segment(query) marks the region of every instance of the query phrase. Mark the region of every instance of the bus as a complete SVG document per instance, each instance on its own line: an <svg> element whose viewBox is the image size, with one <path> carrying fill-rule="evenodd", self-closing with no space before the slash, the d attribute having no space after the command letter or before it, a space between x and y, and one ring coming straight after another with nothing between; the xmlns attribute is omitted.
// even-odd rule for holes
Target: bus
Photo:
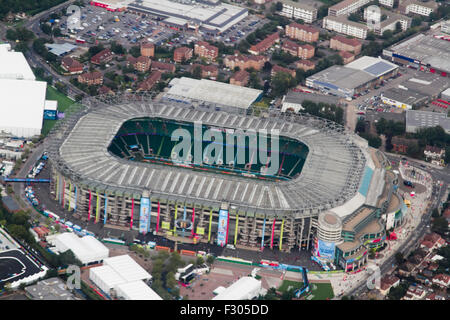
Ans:
<svg viewBox="0 0 450 320"><path fill-rule="evenodd" d="M194 280L196 276L196 274L195 272L191 272L191 273L185 275L181 277L179 281L183 284L182 285L186 286L192 283Z"/></svg>
<svg viewBox="0 0 450 320"><path fill-rule="evenodd" d="M194 271L194 265L192 264L190 264L183 268L180 268L178 269L176 275L175 273L175 278L177 281L181 281L182 277L191 273Z"/></svg>

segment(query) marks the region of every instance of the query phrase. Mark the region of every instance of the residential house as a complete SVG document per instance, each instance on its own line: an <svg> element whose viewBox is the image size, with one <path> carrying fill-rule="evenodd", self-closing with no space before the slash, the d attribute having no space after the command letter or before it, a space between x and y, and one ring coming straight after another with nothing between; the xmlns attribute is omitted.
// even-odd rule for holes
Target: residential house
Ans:
<svg viewBox="0 0 450 320"><path fill-rule="evenodd" d="M109 49L105 49L96 54L91 58L91 63L98 65L105 63L107 63L113 59L113 54Z"/></svg>
<svg viewBox="0 0 450 320"><path fill-rule="evenodd" d="M433 164L438 165L442 165L444 164L443 159L445 156L445 150L434 146L427 145L425 148L424 153L426 160L429 161Z"/></svg>
<svg viewBox="0 0 450 320"><path fill-rule="evenodd" d="M233 55L229 55L224 58L224 65L232 70L234 70L237 66L241 70L249 69L252 68L256 70L261 70L264 66L265 63L269 61L269 57L257 55L255 56Z"/></svg>
<svg viewBox="0 0 450 320"><path fill-rule="evenodd" d="M296 71L288 68L282 67L278 65L273 65L271 72L271 76L273 77L276 73L283 72L290 74L294 79L296 75Z"/></svg>
<svg viewBox="0 0 450 320"><path fill-rule="evenodd" d="M194 49L194 54L212 61L216 59L218 55L219 51L217 47L210 44L204 41L200 41L195 44Z"/></svg>
<svg viewBox="0 0 450 320"><path fill-rule="evenodd" d="M133 66L135 70L139 71L140 72L145 72L149 70L152 62L150 58L146 56L142 56L142 55L137 58L136 58L132 56L128 57L128 64Z"/></svg>
<svg viewBox="0 0 450 320"><path fill-rule="evenodd" d="M78 61L72 58L67 56L68 57L64 57L61 62L61 67L66 71L71 74L79 74L83 72L83 64L82 64Z"/></svg>
<svg viewBox="0 0 450 320"><path fill-rule="evenodd" d="M142 44L141 42L140 52L141 50L141 55L147 57L154 57L155 53L155 45L149 42L143 42Z"/></svg>
<svg viewBox="0 0 450 320"><path fill-rule="evenodd" d="M247 71L243 70L239 70L230 77L230 84L242 86L246 86L248 83L250 74Z"/></svg>
<svg viewBox="0 0 450 320"><path fill-rule="evenodd" d="M349 63L353 61L354 61L355 57L354 54L351 53L347 51L340 51L338 54L342 57L344 65Z"/></svg>
<svg viewBox="0 0 450 320"><path fill-rule="evenodd" d="M312 43L313 42L317 42L319 38L319 30L316 28L294 22L285 26L285 32L286 36L292 39L300 40L300 41Z"/></svg>
<svg viewBox="0 0 450 320"><path fill-rule="evenodd" d="M186 47L179 47L174 50L174 54L173 59L175 62L181 63L181 62L189 60L193 56L193 52L192 48Z"/></svg>
<svg viewBox="0 0 450 320"><path fill-rule="evenodd" d="M156 61L153 61L151 65L151 71L159 71L163 73L167 72L169 73L173 73L176 71L176 67L174 64Z"/></svg>
<svg viewBox="0 0 450 320"><path fill-rule="evenodd" d="M336 35L330 39L330 48L333 49L340 51L346 51L351 52L357 55L361 52L362 47L362 43L358 40L354 38L348 38L340 35Z"/></svg>
<svg viewBox="0 0 450 320"><path fill-rule="evenodd" d="M162 73L159 71L155 71L151 73L149 77L148 77L143 81L139 84L137 91L147 91L152 89L157 82L161 79Z"/></svg>
<svg viewBox="0 0 450 320"><path fill-rule="evenodd" d="M450 275L441 273L433 277L432 282L434 284L444 288L448 288L450 284Z"/></svg>
<svg viewBox="0 0 450 320"><path fill-rule="evenodd" d="M315 68L315 64L313 61L309 60L301 60L296 62L296 68L305 71L314 70Z"/></svg>
<svg viewBox="0 0 450 320"><path fill-rule="evenodd" d="M421 285L415 285L417 286L410 285L405 295L402 299L403 300L419 300L423 299L426 295L427 293L425 287L424 287Z"/></svg>
<svg viewBox="0 0 450 320"><path fill-rule="evenodd" d="M394 287L397 287L400 283L400 279L397 277L393 275L386 275L380 279L380 291L383 295L387 295L388 294L390 289Z"/></svg>
<svg viewBox="0 0 450 320"><path fill-rule="evenodd" d="M275 32L264 39L258 43L254 45L252 45L248 51L252 54L254 55L258 55L265 52L272 46L280 41L280 37L278 32Z"/></svg>
<svg viewBox="0 0 450 320"><path fill-rule="evenodd" d="M207 78L216 79L218 76L218 67L214 65L206 65L194 64L190 66L190 71L192 74L194 70L198 67L200 67L201 71L201 77L203 78Z"/></svg>
<svg viewBox="0 0 450 320"><path fill-rule="evenodd" d="M102 73L98 71L93 71L95 72L91 72L80 74L78 77L78 82L81 83L85 83L88 85L101 85L103 82L103 77Z"/></svg>

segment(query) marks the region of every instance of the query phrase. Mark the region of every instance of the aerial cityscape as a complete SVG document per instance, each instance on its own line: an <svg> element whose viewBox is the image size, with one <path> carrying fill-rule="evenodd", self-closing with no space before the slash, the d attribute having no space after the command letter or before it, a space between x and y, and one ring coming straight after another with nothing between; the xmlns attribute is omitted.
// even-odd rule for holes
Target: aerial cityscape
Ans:
<svg viewBox="0 0 450 320"><path fill-rule="evenodd" d="M263 315L274 311L260 301L289 300L450 300L450 0L439 0L0 0L0 173L0 300L152 300L253 301L256 305L245 314ZM227 304L222 310L182 305L178 315L244 314L243 310Z"/></svg>

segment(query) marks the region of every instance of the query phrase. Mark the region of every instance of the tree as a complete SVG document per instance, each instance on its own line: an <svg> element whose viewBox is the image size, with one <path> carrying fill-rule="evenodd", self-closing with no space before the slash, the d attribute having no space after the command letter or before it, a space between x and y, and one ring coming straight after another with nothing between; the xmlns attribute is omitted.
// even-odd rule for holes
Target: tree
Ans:
<svg viewBox="0 0 450 320"><path fill-rule="evenodd" d="M201 79L202 77L202 70L200 66L196 66L193 70L192 74L193 78L197 79Z"/></svg>
<svg viewBox="0 0 450 320"><path fill-rule="evenodd" d="M348 17L348 20L355 22L359 22L360 18L358 13L354 12L355 13L351 13Z"/></svg>
<svg viewBox="0 0 450 320"><path fill-rule="evenodd" d="M432 231L433 231L440 234L441 235L445 235L448 230L448 223L445 217L438 217L433 219L432 227Z"/></svg>
<svg viewBox="0 0 450 320"><path fill-rule="evenodd" d="M271 83L273 96L280 96L285 94L288 90L290 88L296 85L295 80L291 75L285 72L277 72L274 76Z"/></svg>
<svg viewBox="0 0 450 320"><path fill-rule="evenodd" d="M199 265L201 265L205 262L204 261L203 257L197 257L195 264L198 266Z"/></svg>
<svg viewBox="0 0 450 320"><path fill-rule="evenodd" d="M130 48L129 52L132 56L136 58L140 56L140 47L138 46L134 46Z"/></svg>
<svg viewBox="0 0 450 320"><path fill-rule="evenodd" d="M394 33L390 30L387 30L383 32L382 37L384 39L388 39L392 38L393 34Z"/></svg>
<svg viewBox="0 0 450 320"><path fill-rule="evenodd" d="M206 261L209 265L213 264L215 259L214 256L210 255L209 254L206 260Z"/></svg>
<svg viewBox="0 0 450 320"><path fill-rule="evenodd" d="M370 41L372 41L376 39L375 33L373 31L369 31L367 34L367 35L366 39Z"/></svg>
<svg viewBox="0 0 450 320"><path fill-rule="evenodd" d="M50 35L52 34L52 28L49 24L45 23L41 23L40 26L41 29L45 34Z"/></svg>
<svg viewBox="0 0 450 320"><path fill-rule="evenodd" d="M361 119L358 119L355 129L355 133L361 133L365 132L365 121Z"/></svg>
<svg viewBox="0 0 450 320"><path fill-rule="evenodd" d="M414 16L412 19L411 23L411 27L413 27L420 26L422 22L422 18L418 16Z"/></svg>
<svg viewBox="0 0 450 320"><path fill-rule="evenodd" d="M394 257L395 257L396 263L399 265L403 263L404 259L404 257L402 253L401 252L397 252Z"/></svg>
<svg viewBox="0 0 450 320"><path fill-rule="evenodd" d="M281 11L283 7L283 6L282 2L276 2L275 7L277 11Z"/></svg>

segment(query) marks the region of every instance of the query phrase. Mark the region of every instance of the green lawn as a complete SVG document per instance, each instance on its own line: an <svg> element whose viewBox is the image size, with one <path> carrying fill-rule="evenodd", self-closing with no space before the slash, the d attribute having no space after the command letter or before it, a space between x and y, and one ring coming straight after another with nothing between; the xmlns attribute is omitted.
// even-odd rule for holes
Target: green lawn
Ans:
<svg viewBox="0 0 450 320"><path fill-rule="evenodd" d="M334 297L334 293L332 287L330 283L310 283L311 292L313 296L314 297L310 300L326 300L327 298L331 299ZM284 280L282 284L279 288L278 291L283 292L287 291L289 287L290 286L291 286L297 289L302 287L304 283L300 282L292 281L288 280Z"/></svg>
<svg viewBox="0 0 450 320"><path fill-rule="evenodd" d="M57 100L58 102L58 111L60 112L64 112L68 111L71 106L74 105L75 102L53 87L49 85L47 85L46 98L46 100ZM44 120L42 130L42 135L46 136L53 127L57 121L58 120Z"/></svg>

